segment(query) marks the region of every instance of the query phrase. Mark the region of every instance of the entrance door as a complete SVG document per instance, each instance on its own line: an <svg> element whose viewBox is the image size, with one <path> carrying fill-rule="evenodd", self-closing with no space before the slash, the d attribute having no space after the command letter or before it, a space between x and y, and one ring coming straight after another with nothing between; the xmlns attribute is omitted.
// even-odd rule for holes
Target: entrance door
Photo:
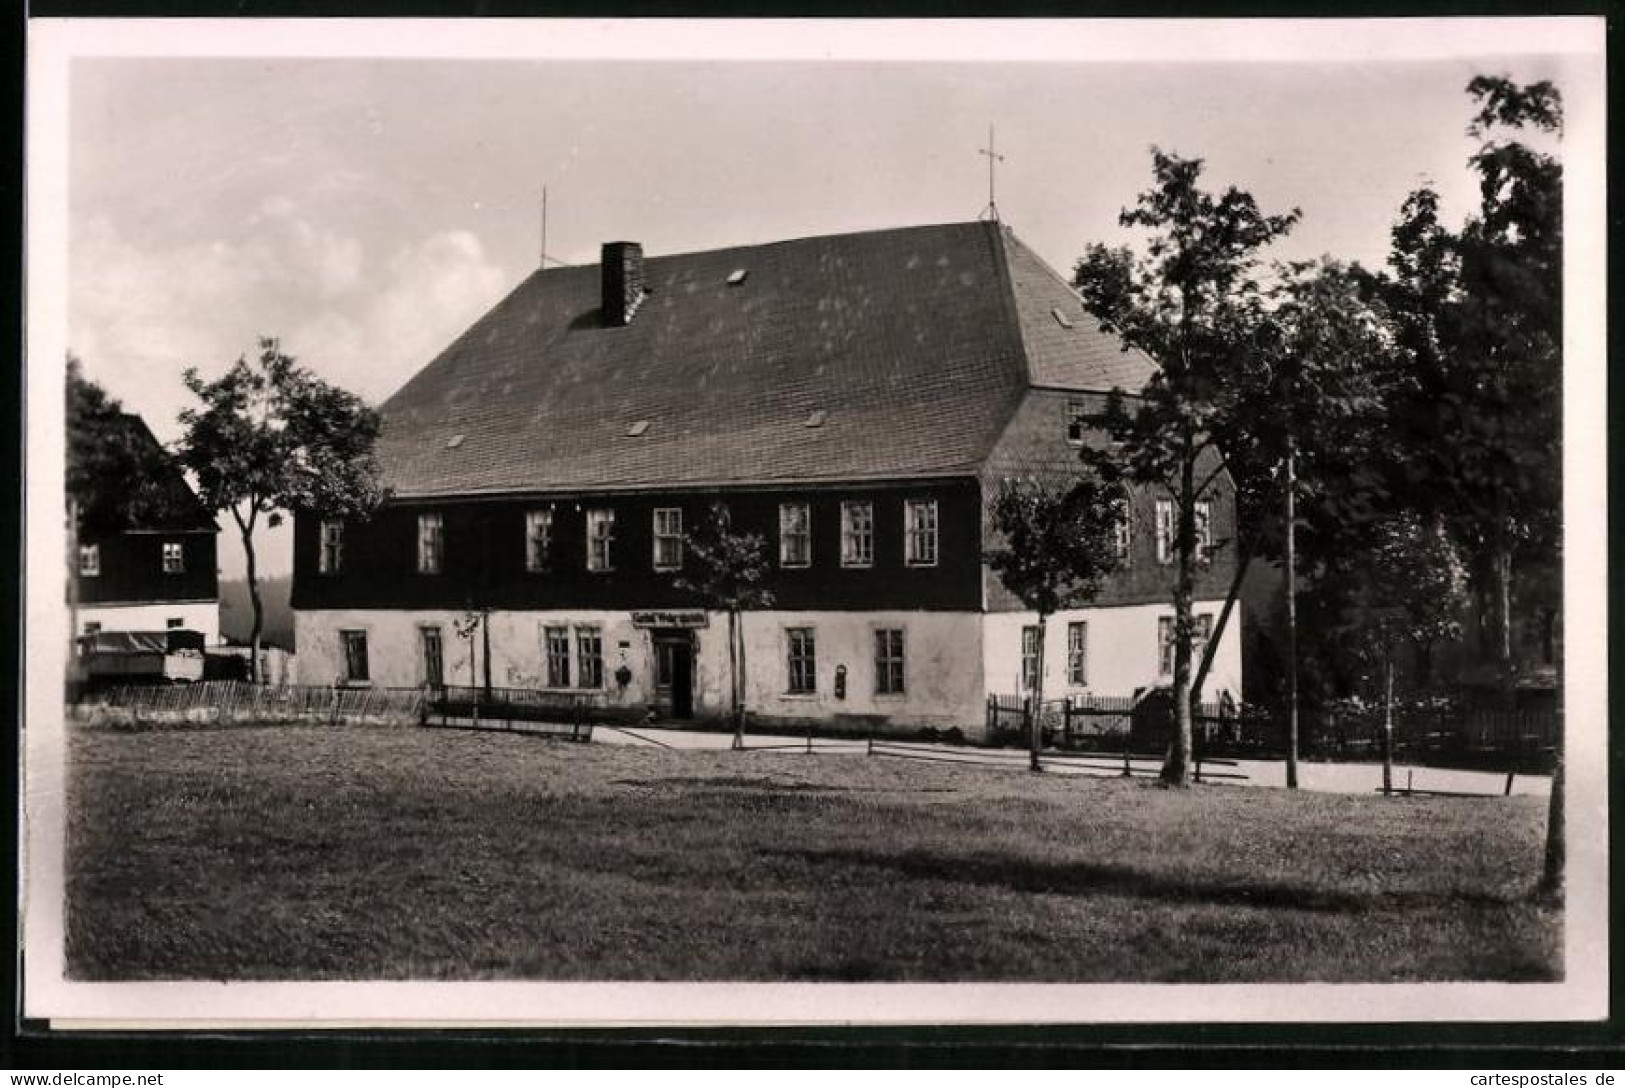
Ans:
<svg viewBox="0 0 1625 1088"><path fill-rule="evenodd" d="M657 698L673 718L686 719L693 717L693 678L694 656L692 635L686 631L656 631L653 641L655 652Z"/></svg>

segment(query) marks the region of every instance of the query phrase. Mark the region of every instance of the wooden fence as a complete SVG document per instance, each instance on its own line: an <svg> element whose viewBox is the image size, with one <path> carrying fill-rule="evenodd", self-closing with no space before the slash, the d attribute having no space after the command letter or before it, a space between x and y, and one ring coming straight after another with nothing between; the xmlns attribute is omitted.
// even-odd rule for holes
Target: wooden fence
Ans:
<svg viewBox="0 0 1625 1088"><path fill-rule="evenodd" d="M550 691L531 689L461 686L447 686L435 689L425 705L423 724L451 728L494 729L562 737L585 742L591 739L593 718L605 716L600 694L594 692Z"/></svg>
<svg viewBox="0 0 1625 1088"><path fill-rule="evenodd" d="M121 685L103 689L76 705L80 715L94 722L117 727L278 723L377 724L415 724L423 718L424 699L422 690L398 688L347 688L291 685L269 686L237 681L209 681L201 683L177 685Z"/></svg>

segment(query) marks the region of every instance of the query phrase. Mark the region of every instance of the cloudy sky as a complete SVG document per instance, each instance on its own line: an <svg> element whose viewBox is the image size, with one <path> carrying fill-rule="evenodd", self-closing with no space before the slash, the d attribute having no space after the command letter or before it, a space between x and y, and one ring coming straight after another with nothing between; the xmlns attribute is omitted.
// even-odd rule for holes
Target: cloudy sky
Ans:
<svg viewBox="0 0 1625 1088"><path fill-rule="evenodd" d="M268 333L321 374L375 401L383 400L538 263L540 187L549 187L549 254L569 263L593 263L602 240L636 239L653 255L827 233L973 219L987 203L987 126L997 125L999 207L1007 224L1062 271L1092 242L1127 240L1115 217L1148 182L1151 145L1206 159L1211 184L1247 188L1269 212L1301 207L1304 220L1277 255L1284 259L1330 254L1380 265L1395 212L1409 190L1431 182L1457 218L1473 204L1464 84L1478 71L1559 80L1573 101L1596 93L1568 60L1504 54L1398 61L1320 59L1304 63L1108 62L636 61L90 57L71 62L67 106L68 343L93 376L172 441L187 365L215 373ZM222 573L240 573L239 551L223 536ZM286 541L272 541L267 567L286 570Z"/></svg>

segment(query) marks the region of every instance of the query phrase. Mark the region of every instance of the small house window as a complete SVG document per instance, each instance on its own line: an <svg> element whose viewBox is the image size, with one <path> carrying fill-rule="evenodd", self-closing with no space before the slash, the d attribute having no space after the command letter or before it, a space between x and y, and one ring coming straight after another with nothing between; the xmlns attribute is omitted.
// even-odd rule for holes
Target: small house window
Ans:
<svg viewBox="0 0 1625 1088"><path fill-rule="evenodd" d="M564 627L545 627L544 638L547 666L547 685L552 688L565 688L570 686L571 669L570 664L571 659L569 630Z"/></svg>
<svg viewBox="0 0 1625 1088"><path fill-rule="evenodd" d="M876 641L875 677L877 694L903 694L905 690L905 662L904 631L900 629L879 629L875 631Z"/></svg>
<svg viewBox="0 0 1625 1088"><path fill-rule="evenodd" d="M1067 405L1067 427L1066 432L1067 440L1071 445L1079 446L1083 445L1089 426L1089 408L1085 402L1077 401L1069 401Z"/></svg>
<svg viewBox="0 0 1625 1088"><path fill-rule="evenodd" d="M1170 678L1174 671L1175 645L1175 621L1173 616L1165 616L1158 619L1159 659L1159 674ZM1195 631L1192 641L1192 668L1196 667L1204 653L1212 632L1212 614L1201 614L1194 617Z"/></svg>
<svg viewBox="0 0 1625 1088"><path fill-rule="evenodd" d="M1087 637L1088 627L1087 622L1069 622L1068 629L1068 681L1072 686L1083 687L1088 685L1087 670Z"/></svg>
<svg viewBox="0 0 1625 1088"><path fill-rule="evenodd" d="M1021 684L1023 692L1031 692L1037 690L1040 663L1038 649L1038 640L1039 630L1037 626L1028 625L1021 628Z"/></svg>
<svg viewBox="0 0 1625 1088"><path fill-rule="evenodd" d="M780 548L780 565L789 568L807 568L811 562L810 509L806 503L786 503L779 506Z"/></svg>
<svg viewBox="0 0 1625 1088"><path fill-rule="evenodd" d="M162 569L165 574L177 574L184 573L185 568L184 547L182 542L175 541L163 542L162 549Z"/></svg>
<svg viewBox="0 0 1625 1088"><path fill-rule="evenodd" d="M1158 499L1156 506L1156 546L1158 563L1169 564L1173 562L1177 551L1177 511L1174 502L1168 499ZM1194 531L1195 557L1198 562L1206 562L1210 557L1213 545L1212 522L1212 503L1208 500L1200 500L1194 504Z"/></svg>
<svg viewBox="0 0 1625 1088"><path fill-rule="evenodd" d="M938 558L938 529L937 504L935 500L909 500L905 506L905 517L906 563L910 566L935 566Z"/></svg>
<svg viewBox="0 0 1625 1088"><path fill-rule="evenodd" d="M87 636L98 634L102 629L102 623L98 621L86 621L83 625L83 634Z"/></svg>
<svg viewBox="0 0 1625 1088"><path fill-rule="evenodd" d="M810 694L816 692L816 644L814 628L788 628L787 633L788 657L788 684L787 689L790 694Z"/></svg>
<svg viewBox="0 0 1625 1088"><path fill-rule="evenodd" d="M850 501L842 503L842 535L841 564L846 567L869 567L873 565L874 537L873 504L868 501Z"/></svg>
<svg viewBox="0 0 1625 1088"><path fill-rule="evenodd" d="M170 617L166 619L166 629L172 630L184 628L184 617Z"/></svg>
<svg viewBox="0 0 1625 1088"><path fill-rule="evenodd" d="M600 630L595 627L578 627L576 631L577 642L579 687L597 690L603 686L602 641Z"/></svg>
<svg viewBox="0 0 1625 1088"><path fill-rule="evenodd" d="M612 570L612 550L614 534L614 513L611 509L592 509L587 512L587 569L596 572L606 572Z"/></svg>
<svg viewBox="0 0 1625 1088"><path fill-rule="evenodd" d="M1132 524L1133 508L1130 496L1125 492L1116 505L1117 520L1114 526L1113 544L1115 557L1122 565L1128 565L1132 555Z"/></svg>
<svg viewBox="0 0 1625 1088"><path fill-rule="evenodd" d="M334 574L340 572L342 563L343 541L343 522L335 519L325 519L320 522L319 574Z"/></svg>
<svg viewBox="0 0 1625 1088"><path fill-rule="evenodd" d="M418 523L418 572L424 574L440 574L443 568L444 550L444 530L442 514L437 513L419 514Z"/></svg>
<svg viewBox="0 0 1625 1088"><path fill-rule="evenodd" d="M422 659L422 678L424 683L435 688L444 686L444 650L442 629L438 626L425 626L420 628L420 636Z"/></svg>
<svg viewBox="0 0 1625 1088"><path fill-rule="evenodd" d="M1175 507L1171 499L1157 499L1155 511L1156 518L1155 529L1157 561L1161 564L1168 564L1173 561L1175 546Z"/></svg>
<svg viewBox="0 0 1625 1088"><path fill-rule="evenodd" d="M90 577L98 576L101 572L100 561L100 552L98 544L80 545L79 552L79 572L81 576Z"/></svg>
<svg viewBox="0 0 1625 1088"><path fill-rule="evenodd" d="M654 544L653 549L653 565L656 570L667 571L680 569L683 565L682 512L681 508L658 508L653 511Z"/></svg>
<svg viewBox="0 0 1625 1088"><path fill-rule="evenodd" d="M340 634L344 653L345 671L344 678L347 683L364 683L370 680L369 668L367 632L363 630L342 630Z"/></svg>
<svg viewBox="0 0 1625 1088"><path fill-rule="evenodd" d="M551 551L552 529L552 511L548 509L527 511L525 522L525 555L526 571L534 573L546 570Z"/></svg>

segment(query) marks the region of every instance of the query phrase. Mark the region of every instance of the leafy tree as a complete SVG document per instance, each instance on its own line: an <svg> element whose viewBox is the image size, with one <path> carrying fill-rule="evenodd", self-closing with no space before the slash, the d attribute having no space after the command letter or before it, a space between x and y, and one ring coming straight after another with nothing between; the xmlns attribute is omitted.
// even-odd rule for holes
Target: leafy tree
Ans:
<svg viewBox="0 0 1625 1088"><path fill-rule="evenodd" d="M254 681L259 679L258 664L263 617L253 536L261 524L274 528L294 509L318 517L366 516L385 498L372 449L379 432L380 418L355 395L325 383L282 352L276 339L260 338L258 358L253 362L241 356L222 377L208 382L192 367L183 374L186 386L201 402L201 407L182 410L179 418L185 430L181 443L181 459L198 483L200 496L208 509L229 511L240 532L245 551L253 622L251 640Z"/></svg>
<svg viewBox="0 0 1625 1088"><path fill-rule="evenodd" d="M144 518L174 514L173 492L162 484L177 472L143 426L131 426L121 404L96 383L84 377L81 361L70 354L67 359L66 384L66 487L71 517L71 528L75 535L100 536L127 528Z"/></svg>
<svg viewBox="0 0 1625 1088"><path fill-rule="evenodd" d="M1417 363L1417 387L1399 412L1410 460L1403 480L1415 489L1415 505L1442 514L1471 554L1491 656L1504 667L1510 663L1514 567L1520 558L1537 566L1555 564L1561 528L1560 413L1562 310L1562 171L1558 158L1520 141L1529 132L1561 134L1562 96L1549 82L1519 86L1502 77L1478 76L1466 86L1478 109L1466 131L1479 144L1468 163L1479 178L1479 205L1457 233L1440 223L1438 195L1425 188L1409 196L1394 227L1389 272L1378 285Z"/></svg>
<svg viewBox="0 0 1625 1088"><path fill-rule="evenodd" d="M1193 602L1196 573L1204 557L1198 554L1196 507L1226 467L1220 439L1249 389L1249 369L1257 367L1258 339L1268 314L1255 273L1260 250L1290 231L1300 212L1266 216L1251 195L1232 187L1215 197L1198 186L1203 162L1153 150L1153 186L1120 215L1120 224L1150 232L1145 258L1137 258L1129 249L1093 244L1075 266L1073 280L1090 312L1128 345L1142 349L1159 362L1160 369L1136 397L1111 396L1103 420L1129 481L1166 491L1174 504L1174 670L1175 738L1161 776L1169 785L1188 786L1191 770Z"/></svg>
<svg viewBox="0 0 1625 1088"><path fill-rule="evenodd" d="M746 655L741 622L742 612L771 607L775 598L768 584L771 573L765 538L758 534L734 532L729 508L719 501L713 505L710 517L697 533L684 533L687 566L694 572L676 578L677 587L694 594L709 608L727 612L730 668L730 712L734 727L734 748L743 748Z"/></svg>
<svg viewBox="0 0 1625 1088"><path fill-rule="evenodd" d="M1115 536L1125 514L1122 484L1107 472L1089 471L1067 480L1006 479L989 506L993 525L1002 538L1001 545L986 552L986 561L1005 586L1028 608L1037 613L1037 673L1030 730L1031 770L1040 771L1041 723L1043 707L1045 649L1048 618L1056 612L1094 599L1102 580L1116 565Z"/></svg>
<svg viewBox="0 0 1625 1088"><path fill-rule="evenodd" d="M1458 549L1441 525L1426 523L1408 512L1374 528L1369 546L1340 575L1352 589L1348 619L1369 658L1381 666L1384 713L1383 742L1383 792L1391 791L1395 655L1402 646L1430 647L1433 643L1460 637L1460 611L1465 602L1466 573Z"/></svg>

